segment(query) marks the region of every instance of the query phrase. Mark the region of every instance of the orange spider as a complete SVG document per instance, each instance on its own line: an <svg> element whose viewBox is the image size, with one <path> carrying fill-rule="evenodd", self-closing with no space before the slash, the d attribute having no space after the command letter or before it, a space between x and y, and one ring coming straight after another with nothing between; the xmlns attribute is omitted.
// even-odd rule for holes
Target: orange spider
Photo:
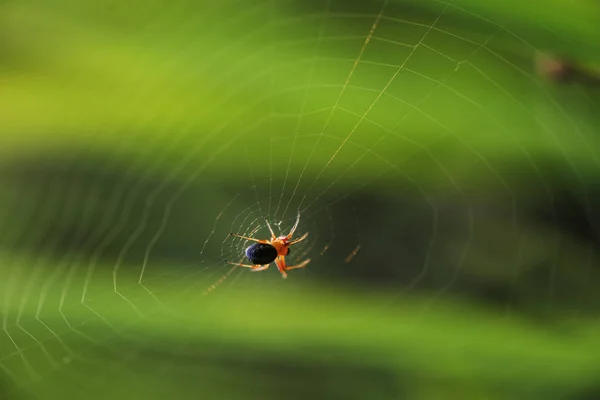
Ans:
<svg viewBox="0 0 600 400"><path fill-rule="evenodd" d="M310 258L297 265L293 266L286 266L285 257L290 254L290 246L300 242L308 236L308 232L298 239L290 241L299 223L300 215L299 213L297 219L288 235L276 237L267 219L265 218L271 237L269 240L262 240L230 233L230 236L237 237L251 241L258 242L246 248L245 253L246 258L253 264L251 265L236 263L225 260L227 263L243 267L251 268L251 271L265 271L274 260L283 278L287 278L287 270L305 267L310 261Z"/></svg>

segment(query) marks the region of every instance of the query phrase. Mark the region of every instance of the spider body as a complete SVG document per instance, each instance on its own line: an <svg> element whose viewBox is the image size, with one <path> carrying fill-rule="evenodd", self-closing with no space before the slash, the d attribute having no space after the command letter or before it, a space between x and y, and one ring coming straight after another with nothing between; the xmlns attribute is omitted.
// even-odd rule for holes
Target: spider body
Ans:
<svg viewBox="0 0 600 400"><path fill-rule="evenodd" d="M266 265L272 263L278 256L278 252L276 248L270 244L262 243L254 243L245 250L246 257L252 264L257 265Z"/></svg>
<svg viewBox="0 0 600 400"><path fill-rule="evenodd" d="M288 235L276 237L267 219L265 219L268 228L271 234L271 238L267 240L262 240L230 233L229 235L256 242L244 250L246 257L253 265L236 263L225 261L230 264L249 268L253 271L259 271L266 270L269 266L274 261L283 278L287 277L286 271L291 269L302 268L310 262L310 258L297 265L291 266L286 265L285 256L290 255L290 246L300 242L308 236L308 232L298 239L292 240L292 237L299 223L300 214Z"/></svg>

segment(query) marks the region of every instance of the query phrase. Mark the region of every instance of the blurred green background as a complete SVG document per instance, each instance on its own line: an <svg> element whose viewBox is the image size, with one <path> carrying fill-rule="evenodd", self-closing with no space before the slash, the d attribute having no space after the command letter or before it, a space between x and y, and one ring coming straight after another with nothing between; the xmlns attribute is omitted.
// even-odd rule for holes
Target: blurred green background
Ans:
<svg viewBox="0 0 600 400"><path fill-rule="evenodd" d="M0 342L0 400L9 399L420 399L600 399L599 195L598 70L600 63L600 6L594 1L547 0L543 2L274 0L268 1L144 1L0 0L0 307L3 323ZM299 233L310 232L307 240L293 247L287 264L312 258L306 269L292 271L284 281L274 266L259 274L232 267L222 260L242 261L246 242L226 236L231 232L266 238L265 216L283 233L301 211Z"/></svg>

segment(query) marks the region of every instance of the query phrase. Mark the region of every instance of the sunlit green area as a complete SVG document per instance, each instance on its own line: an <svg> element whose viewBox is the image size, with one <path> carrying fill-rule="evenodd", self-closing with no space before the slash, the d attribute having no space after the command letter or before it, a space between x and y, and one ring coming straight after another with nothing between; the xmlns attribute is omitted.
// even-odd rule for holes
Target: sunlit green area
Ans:
<svg viewBox="0 0 600 400"><path fill-rule="evenodd" d="M0 399L333 399L591 399L600 396L600 310L598 244L600 240L598 111L600 50L600 6L593 1L548 0L544 2L271 0L267 1L8 1L0 2L0 310ZM243 262L247 242L228 233L268 238L265 217L284 235L301 213L297 236L309 231L308 239L292 247L287 265L312 261L283 280L275 265L258 274L225 262Z"/></svg>

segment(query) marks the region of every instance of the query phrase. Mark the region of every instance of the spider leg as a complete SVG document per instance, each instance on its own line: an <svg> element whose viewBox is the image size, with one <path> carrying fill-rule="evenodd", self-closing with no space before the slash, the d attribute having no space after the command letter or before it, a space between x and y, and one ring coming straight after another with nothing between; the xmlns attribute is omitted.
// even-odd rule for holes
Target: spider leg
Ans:
<svg viewBox="0 0 600 400"><path fill-rule="evenodd" d="M307 237L309 233L308 232L306 233L301 237L288 243L288 245L292 245L302 241L303 240L307 238L305 237Z"/></svg>
<svg viewBox="0 0 600 400"><path fill-rule="evenodd" d="M229 264L243 267L252 268L260 267L260 265L253 265L237 263L226 260L224 260L225 262Z"/></svg>
<svg viewBox="0 0 600 400"><path fill-rule="evenodd" d="M270 224L266 218L265 217L265 221L269 230L271 234L272 239L275 239L276 237L276 236Z"/></svg>
<svg viewBox="0 0 600 400"><path fill-rule="evenodd" d="M287 274L285 271L286 269L285 260L284 256L280 256L275 259L275 261L276 265L283 278L287 278Z"/></svg>
<svg viewBox="0 0 600 400"><path fill-rule="evenodd" d="M290 239L293 235L298 226L300 218L300 213L298 212L297 218L295 223L294 225L287 236L286 235L287 239Z"/></svg>
<svg viewBox="0 0 600 400"><path fill-rule="evenodd" d="M306 266L311 260L309 259L307 259L302 262L301 263L294 266L286 266L286 270L296 269L298 268L302 268Z"/></svg>
<svg viewBox="0 0 600 400"><path fill-rule="evenodd" d="M251 273L252 272L254 272L266 270L269 266L271 264L264 264L266 265L252 267Z"/></svg>
<svg viewBox="0 0 600 400"><path fill-rule="evenodd" d="M267 269L269 266L269 264L263 265L251 265L247 264L235 263L227 260L223 260L227 263L233 265L242 267L251 268L253 272L254 271L261 271Z"/></svg>
<svg viewBox="0 0 600 400"><path fill-rule="evenodd" d="M275 261L278 268L283 278L287 278L287 274L286 271L292 269L302 268L306 266L306 265L312 260L308 259L297 265L293 266L287 266L285 260L285 256L279 256Z"/></svg>
<svg viewBox="0 0 600 400"><path fill-rule="evenodd" d="M230 233L229 235L247 240L256 242L261 243L268 243L270 242L266 240L262 240L249 237L235 234L234 233Z"/></svg>

